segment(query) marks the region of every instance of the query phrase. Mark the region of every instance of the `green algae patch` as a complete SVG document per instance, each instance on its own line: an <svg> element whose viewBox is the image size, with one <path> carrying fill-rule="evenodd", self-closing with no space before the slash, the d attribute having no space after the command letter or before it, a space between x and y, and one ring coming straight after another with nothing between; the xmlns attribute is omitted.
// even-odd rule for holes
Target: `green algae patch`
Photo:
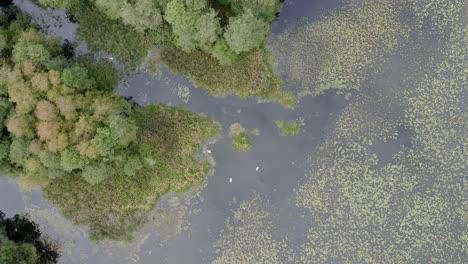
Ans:
<svg viewBox="0 0 468 264"><path fill-rule="evenodd" d="M247 152L251 150L252 146L252 144L249 136L245 128L243 128L241 124L237 123L230 125L229 133L229 137L231 138L232 143L232 147L235 151L240 152Z"/></svg>
<svg viewBox="0 0 468 264"><path fill-rule="evenodd" d="M270 207L268 207L266 198L256 196L251 200L241 203L237 209L232 212L233 216L226 221L225 228L221 231L221 235L214 245L216 252L219 256L211 263L216 264L261 263L270 263L275 264L286 263L286 250L287 246L285 241L277 240L272 237L275 229L273 224Z"/></svg>
<svg viewBox="0 0 468 264"><path fill-rule="evenodd" d="M342 90L359 89L367 79L370 72L377 70L376 65L381 62L383 56L396 50L400 46L399 41L406 38L408 34L408 28L398 20L398 1L386 0L368 0L364 1L350 1L344 6L317 20L287 31L274 38L272 42L272 48L278 60L278 70L291 84L299 87L298 96L302 97L308 95L318 95L331 88Z"/></svg>
<svg viewBox="0 0 468 264"><path fill-rule="evenodd" d="M297 135L300 131L302 126L304 126L304 119L300 118L295 121L288 123L282 120L276 120L275 123L278 128L281 129L281 135L284 136L292 136Z"/></svg>

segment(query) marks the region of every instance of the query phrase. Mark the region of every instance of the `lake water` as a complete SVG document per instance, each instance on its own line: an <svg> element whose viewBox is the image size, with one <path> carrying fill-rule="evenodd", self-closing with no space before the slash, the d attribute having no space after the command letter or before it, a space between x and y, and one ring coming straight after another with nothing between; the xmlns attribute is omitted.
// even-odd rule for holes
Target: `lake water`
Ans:
<svg viewBox="0 0 468 264"><path fill-rule="evenodd" d="M119 83L116 91L125 96L132 96L134 101L142 105L155 102L184 107L195 112L203 113L222 123L223 135L215 144L207 146L216 164L213 175L207 177L207 184L184 195L170 194L163 198L153 213L154 218L137 234L134 242L130 244L107 242L97 244L87 238L86 227L73 225L61 215L59 211L43 198L40 190L21 191L13 179L4 177L0 179L0 208L7 216L27 212L37 221L44 233L63 244L61 263L210 263L217 255L213 247L232 212L243 202L257 196L266 197L268 205L274 208L276 213L274 238L280 239L287 237L289 246L293 248L304 243L306 231L310 228L310 221L301 217L304 213L294 205L294 191L309 169L308 161L313 155L340 113L349 102L332 90L313 98L309 96L301 98L295 110L289 110L276 103L260 103L255 99L242 100L234 96L219 98L210 97L205 90L194 88L188 79L170 72L163 67L159 76L154 77L143 71L133 71ZM279 19L272 24L272 34L279 34L285 30L316 19L339 6L342 1L318 0L286 0ZM49 35L57 35L72 41L76 40L77 25L69 22L66 12L59 10L42 10L28 0L15 0L16 4L23 10L31 14ZM234 123L240 123L248 130L259 128L260 136L251 136L253 149L247 153L233 152L228 134L229 126ZM280 119L288 122L303 118L304 124L298 136L282 137L274 121ZM402 131L399 141L375 146L383 152L389 161L396 150L391 147L408 143L408 131ZM76 51L83 54L86 50L86 45L81 43ZM181 97L178 89L190 91L190 96ZM286 84L284 89L296 90ZM103 53L99 56L109 56Z"/></svg>

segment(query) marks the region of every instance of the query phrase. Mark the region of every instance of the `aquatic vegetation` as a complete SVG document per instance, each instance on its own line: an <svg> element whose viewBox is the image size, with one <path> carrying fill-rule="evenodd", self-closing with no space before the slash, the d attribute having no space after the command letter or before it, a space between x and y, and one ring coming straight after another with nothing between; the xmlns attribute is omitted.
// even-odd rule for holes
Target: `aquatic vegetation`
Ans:
<svg viewBox="0 0 468 264"><path fill-rule="evenodd" d="M281 135L284 136L290 136L297 135L300 131L301 127L304 126L304 119L300 118L296 120L296 121L288 123L282 120L276 120L275 123L277 127L281 129Z"/></svg>
<svg viewBox="0 0 468 264"><path fill-rule="evenodd" d="M242 98L253 97L258 97L265 100L276 101L290 108L296 107L296 98L292 93L281 89L282 82L280 78L276 76L271 67L273 58L270 52L262 49L256 50L241 54L231 65L221 65L217 63L215 59L203 52L197 50L187 54L177 48L168 46L162 48L161 55L162 59L170 69L180 74L189 76L196 87L207 89L211 96L223 96L234 94Z"/></svg>
<svg viewBox="0 0 468 264"><path fill-rule="evenodd" d="M190 96L190 91L189 87L179 84L177 88L178 88L177 95L180 98L186 103L188 103L190 99L191 95Z"/></svg>
<svg viewBox="0 0 468 264"><path fill-rule="evenodd" d="M377 0L355 1L349 1L342 7L316 21L309 22L297 28L288 30L273 39L272 46L274 53L278 59L278 68L281 74L285 75L288 81L299 87L298 92L299 97L310 95L318 95L331 88L344 90L351 89L359 89L368 78L371 68L373 72L378 71L378 63L382 61L383 56L394 51L400 46L400 41L408 37L408 28L398 20L398 8L403 7L397 1L387 0Z"/></svg>
<svg viewBox="0 0 468 264"><path fill-rule="evenodd" d="M240 123L235 123L230 126L229 133L229 137L231 138L232 144L233 149L238 152L249 152L252 147L251 141L249 136L245 128L242 127Z"/></svg>
<svg viewBox="0 0 468 264"><path fill-rule="evenodd" d="M260 136L260 130L258 128L254 128L250 133L255 136Z"/></svg>
<svg viewBox="0 0 468 264"><path fill-rule="evenodd" d="M255 263L261 260L264 263L285 263L287 255L286 242L274 239L273 237L274 227L269 209L266 199L257 196L252 199L240 204L238 208L232 212L232 217L226 221L225 227L218 240L214 245L219 256L212 262L213 264L248 263Z"/></svg>
<svg viewBox="0 0 468 264"><path fill-rule="evenodd" d="M79 33L92 50L104 50L127 63L132 68L138 67L145 59L149 51L156 45L162 48L161 59L171 70L190 77L195 86L206 89L214 96L223 96L233 94L242 97L259 97L267 100L279 102L293 109L297 101L293 94L281 90L281 80L273 71L272 66L273 62L271 54L266 50L264 43L269 34L269 27L282 5L280 0L256 1L211 1L206 0L194 1L164 0L152 1L146 0L128 1L122 0L110 2L99 0L73 1L59 1L41 0L42 5L48 6L68 8L80 23Z"/></svg>
<svg viewBox="0 0 468 264"><path fill-rule="evenodd" d="M10 103L2 114L2 145L1 166L12 175L20 175L21 187L42 187L45 196L75 223L89 225L91 237L95 239L130 239L132 233L146 221L146 215L161 196L169 191L181 192L201 183L210 170L211 164L206 158L198 162L192 157L199 149L201 144L220 133L220 125L209 118L186 110L158 105L143 107L128 102L112 90L117 80L112 64L89 62L83 59L65 59L60 41L53 38L47 38L26 24L22 30L16 30L14 35L7 35L5 30L18 22L9 22L2 25L1 35L11 43L4 49L10 49L1 68L3 78L1 98L7 98ZM64 66L58 69L50 68L51 62L63 58Z"/></svg>
<svg viewBox="0 0 468 264"><path fill-rule="evenodd" d="M48 239L42 236L38 226L33 221L22 215L16 215L11 218L5 218L5 215L0 210L0 262L4 264L28 263L29 264L48 264L57 263L59 257L58 248L53 241L48 241Z"/></svg>
<svg viewBox="0 0 468 264"><path fill-rule="evenodd" d="M199 148L200 143L208 140L220 132L220 126L214 123L210 119L179 108L173 108L162 105L151 105L144 108L137 108L133 116L138 128L137 139L140 143L139 150L146 158L145 163L150 165L142 168L140 172L131 177L117 171L102 184L91 185L79 177L72 174L59 178L44 189L45 196L53 203L61 208L65 215L76 223L89 225L91 237L95 239L130 239L130 235L147 221L147 214L162 195L170 191L180 192L188 190L192 186L201 184L212 166L206 159L197 163L192 156Z"/></svg>
<svg viewBox="0 0 468 264"><path fill-rule="evenodd" d="M435 35L441 37L441 44L429 58L418 51L419 38L415 38L406 55L404 64L400 64L407 72L399 88L404 98L395 97L386 90L369 90L360 92L360 96L351 99L350 105L343 111L330 135L320 148L310 172L297 192L296 205L308 210L316 226L310 229L307 235L309 241L303 246L299 262L306 263L347 262L372 263L396 262L401 263L428 262L439 263L462 263L465 255L467 220L463 180L468 159L462 148L466 143L464 128L466 124L466 98L463 94L467 83L468 56L466 51L468 27L455 16L445 17L460 22L447 31L429 32L424 36L430 39ZM379 166L380 155L372 146L373 142L395 137L395 133L403 124L411 130L411 145L400 149L389 163ZM392 111L395 103L404 111Z"/></svg>

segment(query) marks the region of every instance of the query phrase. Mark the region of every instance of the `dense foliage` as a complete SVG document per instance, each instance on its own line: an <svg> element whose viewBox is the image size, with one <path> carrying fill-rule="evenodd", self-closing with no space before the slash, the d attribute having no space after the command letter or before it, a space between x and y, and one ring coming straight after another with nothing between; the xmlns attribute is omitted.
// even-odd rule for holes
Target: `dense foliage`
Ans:
<svg viewBox="0 0 468 264"><path fill-rule="evenodd" d="M59 256L56 247L42 237L39 228L35 223L23 216L17 215L11 218L5 218L5 216L0 210L0 263L5 264L43 264L56 263Z"/></svg>
<svg viewBox="0 0 468 264"><path fill-rule="evenodd" d="M162 59L173 71L190 76L195 85L208 89L212 95L225 95L233 93L242 97L260 97L265 99L278 101L290 107L295 107L295 99L293 95L281 91L281 79L274 74L272 67L273 62L269 53L265 50L264 43L269 33L269 25L275 18L281 7L281 0L173 0L138 0L134 1L120 0L115 1L103 0L39 0L43 5L70 9L80 23L80 34L91 48L97 50L106 50L118 58L127 62L132 67L138 67L155 44L167 51Z"/></svg>
<svg viewBox="0 0 468 264"><path fill-rule="evenodd" d="M133 105L112 91L117 81L113 66L107 62L84 63L85 59L71 60L65 58L61 41L53 38L46 38L30 25L27 19L19 20L5 12L0 35L3 42L0 88L0 119L2 125L0 147L1 171L22 176L21 183L27 187L42 186L46 196L77 223L90 225L93 237L97 239L104 238L120 239L129 238L129 234L144 222L143 212L149 211L160 196L170 190L182 191L201 181L211 166L205 161L198 164L192 157L202 143L219 132L219 126L208 118L180 109L158 106L141 107ZM135 215L140 216L140 222L133 221Z"/></svg>

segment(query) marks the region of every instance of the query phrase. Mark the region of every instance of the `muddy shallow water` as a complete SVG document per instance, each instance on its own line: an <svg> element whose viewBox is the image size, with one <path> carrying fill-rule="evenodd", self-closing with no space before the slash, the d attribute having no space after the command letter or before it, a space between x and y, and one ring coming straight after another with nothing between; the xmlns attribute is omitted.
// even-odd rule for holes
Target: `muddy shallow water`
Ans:
<svg viewBox="0 0 468 264"><path fill-rule="evenodd" d="M242 202L261 196L267 207L274 208L274 225L273 240L287 240L289 248L295 249L304 244L311 222L305 215L304 210L295 207L295 191L310 168L309 163L329 133L339 115L349 102L344 95L338 95L332 89L317 97L306 96L301 98L295 110L289 110L278 104L259 102L255 99L242 100L234 96L215 98L208 96L206 90L194 88L188 79L175 74L162 67L160 75L155 77L143 71L134 71L122 80L116 90L124 96L131 96L133 100L142 105L155 102L184 107L195 112L203 113L222 123L223 135L217 142L204 149L205 154L209 151L215 162L214 172L207 179L206 184L185 194L169 194L162 198L152 215L153 219L136 235L134 243L126 244L107 242L97 244L87 238L86 227L72 225L42 196L40 190L21 191L12 178L0 178L0 209L9 216L18 213L29 213L48 236L62 243L61 263L210 263L218 254L213 246L230 218ZM273 36L309 21L313 21L339 6L342 1L318 0L286 0L279 19L272 24ZM75 42L77 25L69 22L64 10L42 10L27 0L15 0L16 4L23 10L31 14L35 20L48 34L61 36ZM259 128L260 136L251 136L253 147L249 153L233 152L228 134L229 126L234 123L239 123L248 130ZM384 143L378 141L373 147L375 152L381 153L378 166L382 166L390 161L401 145L409 145L410 130L402 127L397 138ZM304 119L304 125L298 135L290 137L282 137L274 122L279 119L291 122L300 118ZM86 52L86 45L82 43L78 46L78 53ZM297 90L286 82L284 89ZM100 56L111 57L103 52ZM389 82L399 80L395 78Z"/></svg>

